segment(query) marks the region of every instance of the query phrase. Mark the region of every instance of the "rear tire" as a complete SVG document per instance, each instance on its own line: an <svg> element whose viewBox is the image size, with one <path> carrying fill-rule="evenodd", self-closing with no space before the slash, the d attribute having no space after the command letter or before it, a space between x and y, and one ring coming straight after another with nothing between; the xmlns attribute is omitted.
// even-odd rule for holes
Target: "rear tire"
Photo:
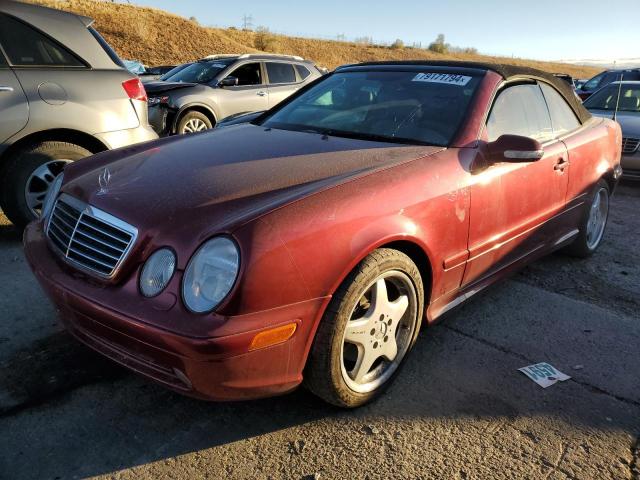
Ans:
<svg viewBox="0 0 640 480"><path fill-rule="evenodd" d="M589 196L585 206L579 229L579 234L574 241L564 249L565 253L578 258L587 258L594 254L601 244L606 228L609 212L610 189L606 181L601 179L597 184Z"/></svg>
<svg viewBox="0 0 640 480"><path fill-rule="evenodd" d="M204 114L198 111L187 111L180 119L177 129L177 134L185 134L196 133L207 130L212 129L213 125L210 119Z"/></svg>
<svg viewBox="0 0 640 480"><path fill-rule="evenodd" d="M3 169L2 184L0 191L0 203L5 214L17 228L22 229L30 222L38 217L41 204L54 178L61 172L65 164L79 160L92 154L90 151L78 145L66 142L52 141L44 141L23 148L12 155Z"/></svg>
<svg viewBox="0 0 640 480"><path fill-rule="evenodd" d="M380 395L394 380L416 340L421 324L424 305L423 283L418 269L408 256L398 251L390 249L379 249L370 254L350 273L333 297L319 325L305 371L304 383L307 388L326 401L339 407L354 408L368 403Z"/></svg>

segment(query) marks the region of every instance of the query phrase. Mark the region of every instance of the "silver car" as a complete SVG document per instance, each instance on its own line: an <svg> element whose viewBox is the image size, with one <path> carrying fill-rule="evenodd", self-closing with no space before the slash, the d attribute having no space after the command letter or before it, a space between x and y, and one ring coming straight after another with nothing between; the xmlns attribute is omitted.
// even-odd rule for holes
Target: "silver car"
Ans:
<svg viewBox="0 0 640 480"><path fill-rule="evenodd" d="M154 129L162 136L166 135L192 133L213 128L219 121L233 115L266 110L276 105L302 87L322 76L323 72L311 62L295 56L264 54L246 54L244 55L213 55L189 65L161 82L152 82L145 85L149 95L149 118Z"/></svg>
<svg viewBox="0 0 640 480"><path fill-rule="evenodd" d="M19 228L38 216L49 187L65 164L98 152L158 138L148 123L147 99L145 91L139 79L125 70L118 56L92 26L93 20L66 12L7 0L0 0L0 129L0 205L8 218Z"/></svg>
<svg viewBox="0 0 640 480"><path fill-rule="evenodd" d="M623 178L640 180L640 81L625 81L612 83L597 91L584 102L584 106L595 116L611 118L618 105L618 111L616 117L622 128L623 140L621 165L623 169Z"/></svg>

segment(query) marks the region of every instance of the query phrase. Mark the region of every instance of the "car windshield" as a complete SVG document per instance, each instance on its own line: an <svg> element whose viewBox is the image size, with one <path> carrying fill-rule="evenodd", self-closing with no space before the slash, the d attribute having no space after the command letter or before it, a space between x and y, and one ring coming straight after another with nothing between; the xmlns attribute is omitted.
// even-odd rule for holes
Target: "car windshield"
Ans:
<svg viewBox="0 0 640 480"><path fill-rule="evenodd" d="M164 81L207 84L211 82L221 71L228 67L231 61L207 61L205 62L197 62L190 65L174 74L163 79Z"/></svg>
<svg viewBox="0 0 640 480"><path fill-rule="evenodd" d="M264 126L281 129L315 132L328 135L399 143L426 144L445 146L450 144L464 117L471 99L480 81L480 77L430 71L427 67L423 72L411 71L400 71L338 72L322 81L280 109L269 115L260 123Z"/></svg>
<svg viewBox="0 0 640 480"><path fill-rule="evenodd" d="M620 84L612 84L602 89L594 94L584 102L584 106L588 109L593 110L601 110L614 111L619 104L619 111L634 112L640 112L640 83L633 85L623 85L621 89L619 88ZM620 91L620 99L618 103L618 94Z"/></svg>
<svg viewBox="0 0 640 480"><path fill-rule="evenodd" d="M167 80L178 73L179 72L184 69L193 64L190 63L189 64L185 64L179 65L170 70L164 74L160 77L160 80Z"/></svg>

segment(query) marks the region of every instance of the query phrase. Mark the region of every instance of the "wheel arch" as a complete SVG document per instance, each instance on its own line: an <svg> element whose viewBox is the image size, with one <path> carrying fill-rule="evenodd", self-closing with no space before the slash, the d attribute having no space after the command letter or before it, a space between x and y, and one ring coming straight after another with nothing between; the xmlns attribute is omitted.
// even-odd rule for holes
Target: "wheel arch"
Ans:
<svg viewBox="0 0 640 480"><path fill-rule="evenodd" d="M430 255L429 250L420 240L414 237L407 236L404 232L400 234L392 235L380 239L361 251L347 267L332 286L325 301L319 310L314 320L314 324L307 341L303 363L305 365L319 326L332 298L348 276L364 259L377 249L386 248L398 250L408 256L417 266L422 278L424 293L424 315L426 315L428 305L432 297L433 285L433 261Z"/></svg>
<svg viewBox="0 0 640 480"><path fill-rule="evenodd" d="M197 111L207 116L212 123L212 127L217 124L217 117L214 110L209 106L203 103L190 103L181 107L175 115L171 129L171 133L176 133L178 125L181 119L184 115L190 111Z"/></svg>
<svg viewBox="0 0 640 480"><path fill-rule="evenodd" d="M327 298L317 313L305 347L305 353L302 362L302 370L306 369L310 354L318 329L334 295L352 271L368 256L376 250L383 248L393 249L401 252L408 256L416 265L422 278L424 293L424 311L422 315L426 315L428 305L432 296L433 282L433 263L427 247L419 239L402 234L398 234L383 238L372 244L358 255L341 274L339 279L332 287Z"/></svg>
<svg viewBox="0 0 640 480"><path fill-rule="evenodd" d="M601 178L606 182L609 188L609 190L610 196L614 191L617 185L618 181L615 176L615 170L611 169L606 172L605 172Z"/></svg>
<svg viewBox="0 0 640 480"><path fill-rule="evenodd" d="M416 242L412 240L402 239L404 240L396 240L380 245L375 249L387 248L399 251L405 254L412 260L419 270L423 284L424 290L425 312L427 303L430 301L432 294L433 268L430 258L424 248ZM370 251L367 255L371 253Z"/></svg>
<svg viewBox="0 0 640 480"><path fill-rule="evenodd" d="M19 139L6 148L0 155L0 166L15 152L29 145L47 141L56 141L73 143L95 154L109 149L105 144L92 135L77 130L69 129L50 129L33 133L25 136Z"/></svg>

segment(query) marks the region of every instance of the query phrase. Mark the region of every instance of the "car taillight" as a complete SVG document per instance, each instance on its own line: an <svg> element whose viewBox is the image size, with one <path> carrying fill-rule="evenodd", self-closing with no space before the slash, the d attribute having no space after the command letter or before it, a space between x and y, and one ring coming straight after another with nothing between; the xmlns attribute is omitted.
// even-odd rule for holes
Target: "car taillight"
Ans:
<svg viewBox="0 0 640 480"><path fill-rule="evenodd" d="M146 102L148 99L147 94L143 85L139 78L135 78L126 81L122 83L123 87L130 99L142 101Z"/></svg>

